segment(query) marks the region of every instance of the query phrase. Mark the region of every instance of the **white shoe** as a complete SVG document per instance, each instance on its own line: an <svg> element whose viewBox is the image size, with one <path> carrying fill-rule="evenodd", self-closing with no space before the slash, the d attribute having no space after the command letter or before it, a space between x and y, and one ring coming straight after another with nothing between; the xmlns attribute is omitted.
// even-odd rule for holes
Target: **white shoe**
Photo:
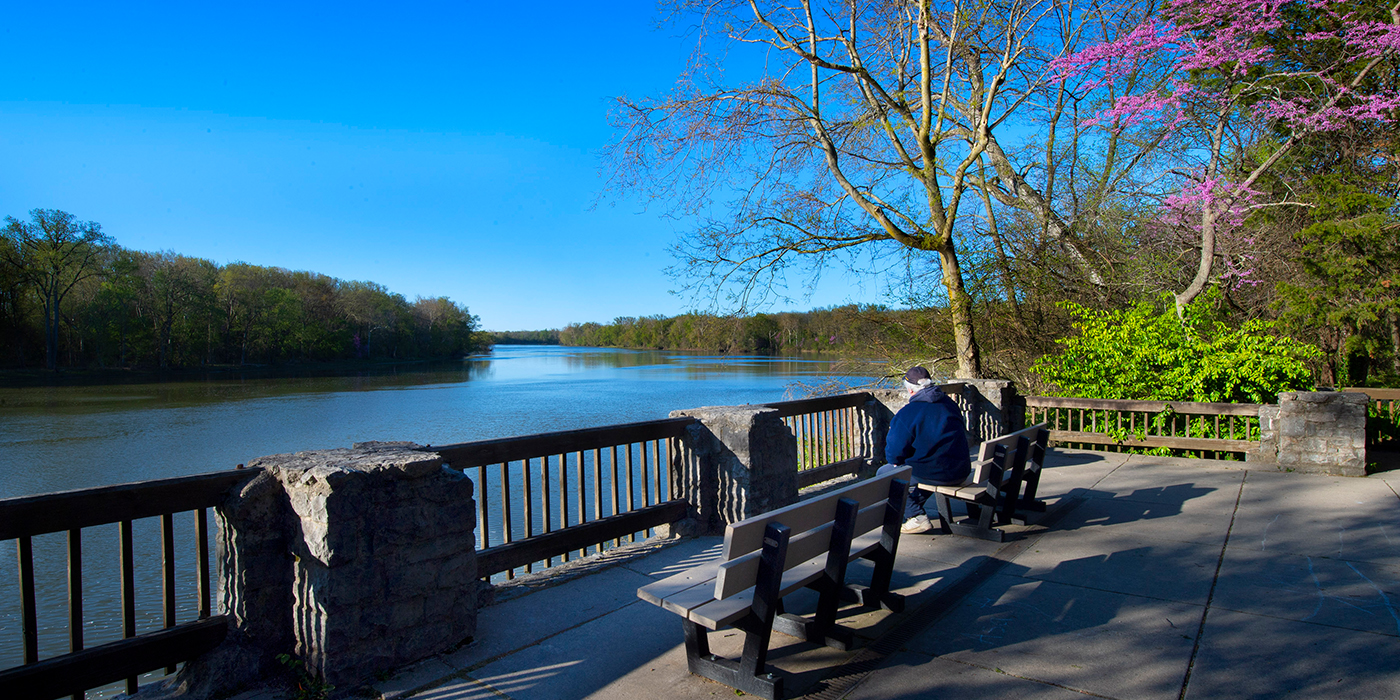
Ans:
<svg viewBox="0 0 1400 700"><path fill-rule="evenodd" d="M918 515L905 521L901 527L901 533L908 534L914 534L923 533L931 531L934 527L930 519L927 515Z"/></svg>

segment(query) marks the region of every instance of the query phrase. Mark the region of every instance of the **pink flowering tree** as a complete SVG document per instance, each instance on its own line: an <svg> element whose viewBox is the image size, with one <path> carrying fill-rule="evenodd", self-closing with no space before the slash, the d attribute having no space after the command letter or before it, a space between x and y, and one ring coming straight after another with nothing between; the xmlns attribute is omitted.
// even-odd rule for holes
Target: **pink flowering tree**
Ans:
<svg viewBox="0 0 1400 700"><path fill-rule="evenodd" d="M1161 143L1189 162L1169 173L1186 183L1162 201L1163 222L1191 228L1199 240L1200 256L1194 279L1175 297L1178 314L1213 281L1234 286L1251 282L1247 251L1228 256L1218 277L1216 263L1222 238L1245 239L1237 231L1252 209L1272 204L1259 199L1253 185L1310 135L1347 128L1366 122L1391 122L1400 117L1400 93L1394 80L1376 79L1400 51L1400 4L1378 14L1375 7L1334 0L1169 0L1159 13L1118 40L1102 43L1054 62L1053 68L1063 77L1087 78L1082 88L1112 94L1110 106L1089 120L1116 131L1148 128L1163 132ZM1149 89L1135 89L1146 66L1165 66L1169 78Z"/></svg>

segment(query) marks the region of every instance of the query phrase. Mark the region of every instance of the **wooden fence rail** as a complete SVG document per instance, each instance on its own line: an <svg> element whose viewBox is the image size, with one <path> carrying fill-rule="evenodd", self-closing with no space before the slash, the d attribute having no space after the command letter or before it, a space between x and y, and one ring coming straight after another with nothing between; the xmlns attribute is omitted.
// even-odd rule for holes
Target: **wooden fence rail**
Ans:
<svg viewBox="0 0 1400 700"><path fill-rule="evenodd" d="M1210 453L1241 453L1258 448L1260 439L1259 414L1260 404L1246 404L1112 400L1038 396L1026 396L1025 400L1027 424L1045 422L1051 426L1050 440L1062 444L1115 446L1121 449L1140 448L1163 448Z"/></svg>
<svg viewBox="0 0 1400 700"><path fill-rule="evenodd" d="M6 697L49 698L71 695L80 700L85 690L126 679L126 694L136 693L138 675L164 667L171 674L177 665L217 646L227 631L226 616L212 614L208 510L221 502L232 489L254 476L260 469L231 471L0 500L0 540L16 539L20 586L21 630L24 664L0 671L0 686ZM123 639L87 648L84 643L83 556L83 528L118 523L118 537ZM33 537L50 533L67 533L68 653L40 660ZM136 635L136 598L133 553L133 521L144 518L160 518L163 630ZM194 514L197 613L194 620L181 623L177 620L175 573L174 514L188 511Z"/></svg>
<svg viewBox="0 0 1400 700"><path fill-rule="evenodd" d="M83 690L126 679L126 693L136 693L138 675L164 667L171 674L176 665L216 647L227 633L227 617L212 610L208 510L262 470L248 469L0 500L0 538L17 540L24 664L0 672L5 697L82 697ZM463 471L475 483L478 523L478 564L481 575L510 577L615 546L685 517L689 504L675 499L670 466L687 447L680 438L697 420L678 418L423 448L442 455L447 466ZM875 457L863 439L872 418L860 410L871 397L863 393L772 403L797 440L801 487L857 471ZM117 524L124 638L119 641L83 648L83 528ZM40 660L33 537L50 533L67 533L70 653ZM157 517L160 525L163 630L136 635L132 521ZM173 517L187 511L195 515L197 611L188 622L177 621Z"/></svg>
<svg viewBox="0 0 1400 700"><path fill-rule="evenodd" d="M632 540L660 525L685 517L684 503L673 501L674 488L668 467L680 435L696 421L692 418L677 418L423 448L441 454L450 467L464 471L475 482L478 526L478 567L483 578L500 574L507 578L558 564Z"/></svg>
<svg viewBox="0 0 1400 700"><path fill-rule="evenodd" d="M869 429L870 418L860 409L873 397L864 392L765 404L766 408L775 408L796 439L798 456L798 487L802 488L858 471L873 457L861 440L862 434Z"/></svg>

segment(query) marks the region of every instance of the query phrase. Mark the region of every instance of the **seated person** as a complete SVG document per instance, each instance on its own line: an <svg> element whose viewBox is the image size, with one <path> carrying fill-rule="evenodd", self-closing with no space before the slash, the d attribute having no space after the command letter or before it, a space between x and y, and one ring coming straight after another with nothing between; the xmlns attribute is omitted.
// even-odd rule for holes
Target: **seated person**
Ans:
<svg viewBox="0 0 1400 700"><path fill-rule="evenodd" d="M934 528L924 506L931 493L917 488L916 484L939 485L961 485L970 475L971 463L964 419L958 406L934 384L928 370L916 365L904 374L904 385L910 396L909 403L898 411L892 420L886 442L886 464L877 474L907 464L913 467L910 492L906 505L905 522L901 529L902 533L924 533Z"/></svg>

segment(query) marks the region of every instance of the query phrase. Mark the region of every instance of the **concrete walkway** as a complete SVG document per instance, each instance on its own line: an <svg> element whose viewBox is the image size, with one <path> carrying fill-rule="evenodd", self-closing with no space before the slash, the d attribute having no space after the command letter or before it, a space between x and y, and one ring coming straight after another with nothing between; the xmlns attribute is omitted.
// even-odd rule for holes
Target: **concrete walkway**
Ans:
<svg viewBox="0 0 1400 700"><path fill-rule="evenodd" d="M862 642L854 652L839 652L775 634L770 664L786 674L788 697L875 699L930 697L973 698L1400 698L1400 471L1361 479L1246 470L1246 464L1054 450L1040 489L1053 499L1047 527L1018 528L1005 545L945 535L902 537L894 585L909 598L902 615L852 609L842 623L857 630ZM687 674L679 617L635 598L636 588L717 555L718 538L690 540L483 609L477 643L420 664L374 686L382 698L418 700L620 698L683 700L735 696L733 689ZM737 657L742 635L732 630L710 635L714 653ZM787 598L789 611L806 612L815 606L815 596Z"/></svg>

